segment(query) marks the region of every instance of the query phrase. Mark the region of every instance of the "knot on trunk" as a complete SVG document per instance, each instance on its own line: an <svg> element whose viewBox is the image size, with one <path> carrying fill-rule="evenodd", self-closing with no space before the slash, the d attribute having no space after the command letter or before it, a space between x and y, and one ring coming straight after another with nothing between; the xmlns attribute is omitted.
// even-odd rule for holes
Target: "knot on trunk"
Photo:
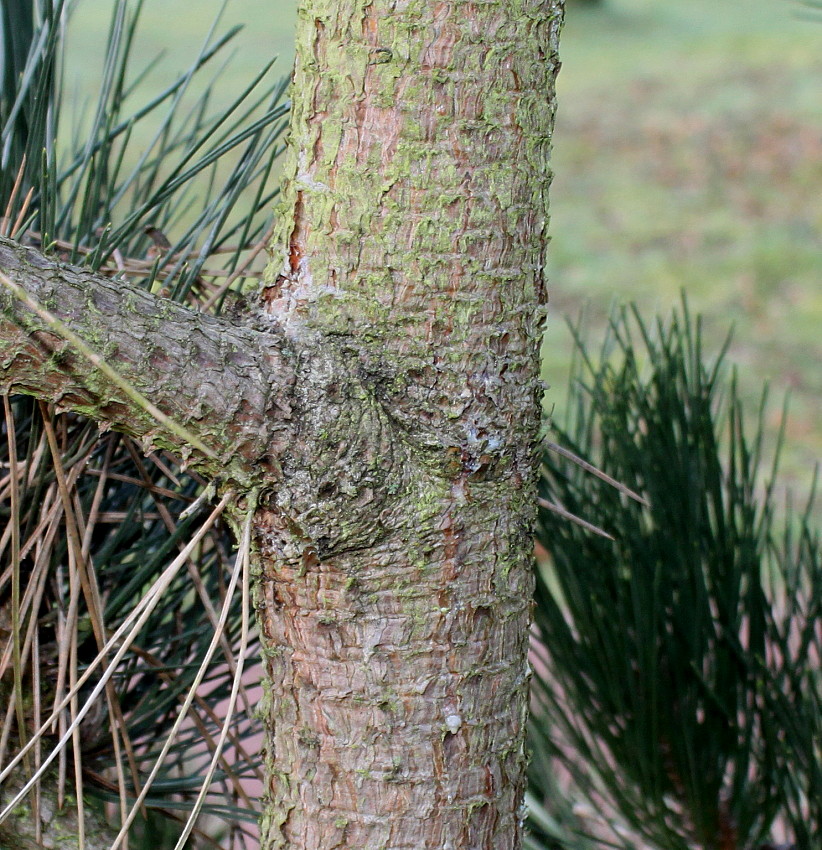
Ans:
<svg viewBox="0 0 822 850"><path fill-rule="evenodd" d="M289 326L290 342L296 352L294 393L288 398L290 427L287 432L278 432L267 462L271 467L269 494L261 499L261 505L279 515L284 545L307 544L322 557L347 550L368 547L380 540L391 526L392 507L406 492L415 470L410 448L402 439L371 388L365 383L356 362L345 358L330 339L308 329Z"/></svg>

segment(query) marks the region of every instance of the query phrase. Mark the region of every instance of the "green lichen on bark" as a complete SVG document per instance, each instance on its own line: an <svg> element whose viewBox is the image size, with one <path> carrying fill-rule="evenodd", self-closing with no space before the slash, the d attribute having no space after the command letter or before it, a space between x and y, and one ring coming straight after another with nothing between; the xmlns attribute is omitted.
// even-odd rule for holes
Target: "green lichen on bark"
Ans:
<svg viewBox="0 0 822 850"><path fill-rule="evenodd" d="M533 365L545 311L532 305L544 302L542 274L547 237L550 134L554 107L552 80L557 68L558 5L532 1L472 4L415 2L401 4L312 0L301 5L294 93L293 137L283 208L295 214L283 217L279 238L280 254L270 268L268 298L356 351L397 403L397 413L407 408L406 425L420 433L420 413L432 416L428 442L441 443L442 425L452 444L465 444L465 406L479 395L470 379L497 368L488 361L504 352L517 380L499 383L488 395L486 408L522 410L521 392L540 393ZM452 15L461 14L474 22L457 33ZM495 430L519 441L508 420ZM437 367L432 367L429 349L437 344Z"/></svg>
<svg viewBox="0 0 822 850"><path fill-rule="evenodd" d="M89 804L84 805L84 844L80 843L80 833L76 800L68 794L59 808L56 791L57 777L50 772L43 779L40 786L40 798L39 815L40 820L39 837L35 819L28 801L21 803L0 827L0 850L78 850L82 846L87 850L108 850L116 836L103 815ZM19 780L11 779L3 784L1 796L6 799L15 795L21 788Z"/></svg>

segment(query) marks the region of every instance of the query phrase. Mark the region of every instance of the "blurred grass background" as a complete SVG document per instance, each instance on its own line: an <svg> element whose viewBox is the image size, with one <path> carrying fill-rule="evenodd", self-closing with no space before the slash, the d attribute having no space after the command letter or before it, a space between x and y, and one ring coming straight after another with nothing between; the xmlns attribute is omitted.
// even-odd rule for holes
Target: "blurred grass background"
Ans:
<svg viewBox="0 0 822 850"><path fill-rule="evenodd" d="M584 309L588 339L601 337L611 305L633 299L646 319L668 312L686 290L693 310L707 315L707 341L718 347L731 326L736 327L730 359L739 365L742 390L755 403L765 381L772 390L771 421L777 427L783 393L791 394L784 477L803 489L822 450L822 431L818 424L822 386L822 292L819 281L822 258L822 15L814 22L801 18L802 6L791 0L609 0L595 5L568 0L554 157L556 177L552 194L552 248L549 260L551 311L544 349L547 408L563 409L572 340L563 317L575 319ZM219 28L245 22L232 58L220 73L227 98L241 88L271 55L280 55L276 74L290 71L296 0L230 0ZM140 52L151 69L144 91L171 81L201 44L221 4L212 0L145 0ZM82 0L71 21L67 89L80 109L99 76L112 0Z"/></svg>
<svg viewBox="0 0 822 850"><path fill-rule="evenodd" d="M544 348L546 378L556 386L548 399L562 404L570 338L562 318L586 310L590 335L598 336L614 301L635 300L645 318L667 313L685 289L693 310L707 315L707 339L717 348L731 326L736 329L729 359L739 365L741 387L754 408L764 381L772 387L771 422L777 427L783 393L791 394L784 476L802 489L822 451L819 421L822 386L822 92L822 15L816 22L800 19L801 6L788 0L606 0L595 9L569 0L559 83L559 112L555 138L550 267L552 311Z"/></svg>

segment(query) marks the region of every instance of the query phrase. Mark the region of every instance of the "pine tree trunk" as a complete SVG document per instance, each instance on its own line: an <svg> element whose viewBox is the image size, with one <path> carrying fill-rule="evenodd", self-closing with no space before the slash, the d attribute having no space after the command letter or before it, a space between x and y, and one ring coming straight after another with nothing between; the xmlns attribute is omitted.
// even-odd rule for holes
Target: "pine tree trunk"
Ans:
<svg viewBox="0 0 822 850"><path fill-rule="evenodd" d="M258 515L257 537L263 562L259 606L270 680L266 717L271 784L264 817L265 848L517 848L520 842L528 679L527 659L539 405L538 352L542 331L550 140L561 4L542 0L507 0L479 3L310 0L300 8L290 164L279 256L272 264L264 302L292 334L311 334L348 364L362 382L355 389L372 405L362 417L362 397L340 398L340 411L303 410L312 430L326 431L330 450L311 469L315 489L304 506L286 505Z"/></svg>

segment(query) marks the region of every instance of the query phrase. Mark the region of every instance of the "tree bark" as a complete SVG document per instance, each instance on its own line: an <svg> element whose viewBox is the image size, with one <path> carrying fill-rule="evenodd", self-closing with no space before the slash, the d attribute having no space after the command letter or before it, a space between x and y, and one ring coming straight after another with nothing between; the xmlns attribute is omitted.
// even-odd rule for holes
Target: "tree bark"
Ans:
<svg viewBox="0 0 822 850"><path fill-rule="evenodd" d="M545 308L543 273L548 215L549 157L563 0L303 0L299 16L291 144L279 235L255 320L244 326L199 314L133 288L60 266L5 240L0 241L0 269L48 314L10 294L0 296L0 390L34 393L179 453L235 497L233 512L238 522L255 490L256 599L268 676L262 714L267 730L268 794L263 806L262 839L264 850L352 848L511 850L520 847L528 682L527 658L541 392L538 358ZM118 371L118 382L87 364L60 330L64 324ZM174 421L157 421L126 385Z"/></svg>
<svg viewBox="0 0 822 850"><path fill-rule="evenodd" d="M57 781L55 776L48 774L40 784L39 812L40 824L39 832L29 802L19 805L8 820L0 825L0 850L79 850L81 833L76 804L73 800L64 801L61 809L58 803L56 791ZM117 832L100 813L86 805L82 831L84 850L108 850L115 838ZM15 796L22 786L21 780L12 780L2 785L0 800L5 801Z"/></svg>
<svg viewBox="0 0 822 850"><path fill-rule="evenodd" d="M398 501L379 514L380 536L369 548L331 552L307 536L273 537L265 526L257 529L263 562L260 608L269 657L270 701L263 714L269 728L270 793L264 820L265 847L504 848L519 847L528 681L527 654L539 407L538 352L542 331L550 139L561 3L538 0L483 2L311 0L300 7L291 145L279 258L273 262L264 301L286 328L312 328L357 366L390 418L395 443L407 446L413 461ZM342 464L360 461L348 452Z"/></svg>
<svg viewBox="0 0 822 850"><path fill-rule="evenodd" d="M184 429L197 435L212 450L213 458L188 445L183 437L168 430L77 351L62 333L6 287L0 284L0 391L32 394L142 438L147 448L155 445L190 454L192 463L213 477L225 462L252 469L263 461L275 422L285 418L279 408L295 383L295 353L277 332L265 334L199 313L135 287L122 280L111 280L55 263L34 250L0 237L0 270L11 283L23 287L29 300L77 334L103 359L114 366L119 375Z"/></svg>

